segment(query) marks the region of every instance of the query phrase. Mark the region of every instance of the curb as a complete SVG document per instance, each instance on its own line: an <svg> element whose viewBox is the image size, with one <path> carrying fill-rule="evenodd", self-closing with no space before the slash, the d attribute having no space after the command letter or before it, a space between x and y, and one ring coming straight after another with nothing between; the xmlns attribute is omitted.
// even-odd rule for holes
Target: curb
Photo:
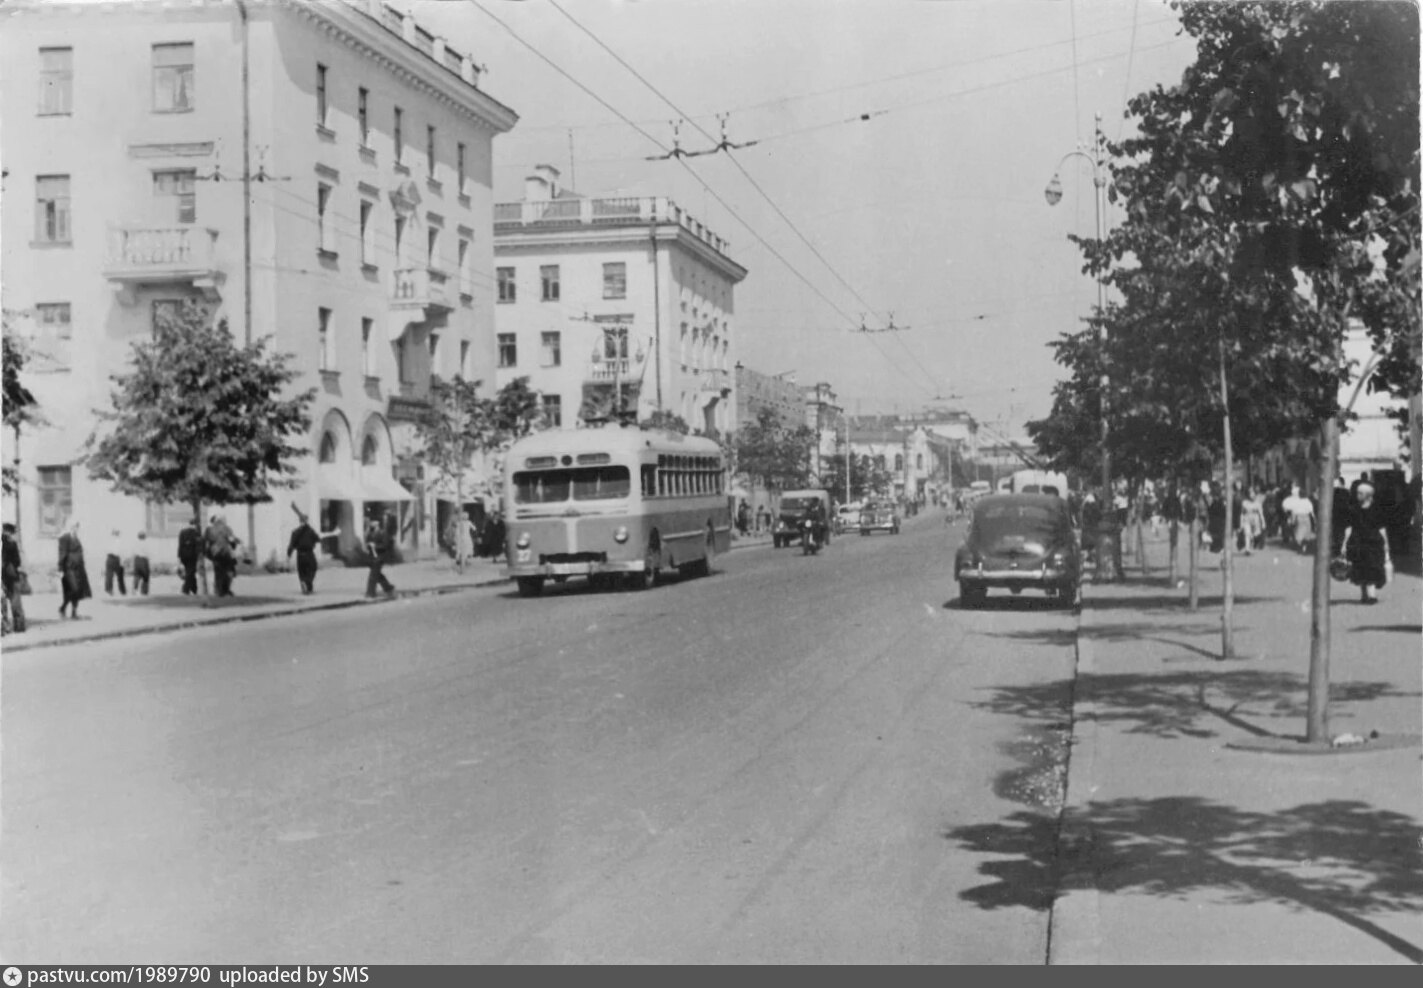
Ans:
<svg viewBox="0 0 1423 988"><path fill-rule="evenodd" d="M358 598L341 601L204 619L184 619L161 624L97 632L47 641L7 643L2 647L4 652L17 652L153 634L159 634L202 627L249 622L267 619L381 603L383 599L369 600ZM438 596L480 588L508 584L511 580L506 575L476 582L440 586L397 592L395 600L424 596ZM731 551L762 546L771 543L757 541L730 547Z"/></svg>
<svg viewBox="0 0 1423 988"><path fill-rule="evenodd" d="M373 599L357 598L332 602L203 619L197 618L174 621L162 624L101 631L79 636L39 642L4 644L3 652L17 652L155 634L206 627L257 621L261 620L386 603L398 600L427 596L440 596L509 583L509 579L501 577L477 582L398 591L394 597Z"/></svg>
<svg viewBox="0 0 1423 988"><path fill-rule="evenodd" d="M1071 723L1064 802L1059 821L1057 851L1060 870L1057 892L1049 912L1047 965L1098 965L1101 945L1100 908L1094 862L1093 835L1087 811L1095 788L1098 721L1093 700L1081 697L1082 676L1093 672L1095 659L1092 640L1084 634L1091 628L1085 598L1078 615Z"/></svg>

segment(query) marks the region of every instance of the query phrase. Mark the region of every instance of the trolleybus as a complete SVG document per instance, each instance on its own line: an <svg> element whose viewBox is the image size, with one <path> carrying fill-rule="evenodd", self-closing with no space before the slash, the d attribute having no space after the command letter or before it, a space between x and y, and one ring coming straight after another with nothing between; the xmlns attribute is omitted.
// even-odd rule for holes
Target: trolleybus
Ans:
<svg viewBox="0 0 1423 988"><path fill-rule="evenodd" d="M571 576L587 577L594 586L621 579L641 589L653 585L661 573L675 569L694 576L709 573L716 555L730 550L731 514L720 448L713 440L632 426L609 425L602 428L542 431L519 440L508 450L505 466L505 511L508 571L522 596L538 596L548 578L561 582Z"/></svg>

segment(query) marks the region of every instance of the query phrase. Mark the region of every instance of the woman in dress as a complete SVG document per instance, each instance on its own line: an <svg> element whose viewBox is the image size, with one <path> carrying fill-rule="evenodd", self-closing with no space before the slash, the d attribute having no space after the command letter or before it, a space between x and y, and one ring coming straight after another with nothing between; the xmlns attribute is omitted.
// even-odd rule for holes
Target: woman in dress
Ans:
<svg viewBox="0 0 1423 988"><path fill-rule="evenodd" d="M65 617L67 608L72 618L78 619L77 609L80 601L91 597L92 593L83 554L83 546L79 538L79 523L74 521L58 541L58 568L60 573L63 598L59 611L61 618Z"/></svg>
<svg viewBox="0 0 1423 988"><path fill-rule="evenodd" d="M1392 574L1392 566L1383 513L1374 502L1374 486L1366 481L1358 484L1355 491L1355 504L1349 516L1343 540L1343 551L1351 566L1351 581L1361 590L1361 602L1372 605L1378 602L1376 591L1387 584Z"/></svg>

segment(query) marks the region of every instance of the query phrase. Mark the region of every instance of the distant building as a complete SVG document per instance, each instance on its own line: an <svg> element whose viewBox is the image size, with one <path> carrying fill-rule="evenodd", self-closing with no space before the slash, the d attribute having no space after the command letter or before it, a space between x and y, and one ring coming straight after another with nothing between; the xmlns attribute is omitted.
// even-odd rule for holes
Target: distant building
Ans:
<svg viewBox="0 0 1423 988"><path fill-rule="evenodd" d="M494 365L490 178L493 140L516 124L516 114L480 88L480 65L379 0L263 3L145 0L120 3L14 0L0 9L0 101L7 194L3 220L4 303L37 353L25 376L51 425L22 437L18 527L37 559L72 515L93 531L146 531L155 558L169 558L189 507L145 504L91 480L77 458L133 341L148 339L159 316L192 296L210 300L237 340L271 338L273 351L293 353L298 387L319 389L295 491L278 491L272 504L225 509L236 533L261 560L283 553L295 506L340 532L339 549L351 550L361 538L363 517L387 509L397 517L398 544L407 555L436 552L435 502L413 441L412 419L423 412L431 373L491 378ZM250 234L244 232L244 193L250 191Z"/></svg>
<svg viewBox="0 0 1423 988"><path fill-rule="evenodd" d="M558 169L540 164L526 179L524 200L494 206L494 235L497 354L496 387L525 375L542 398L546 418L554 425L572 429L591 417L605 417L621 405L645 418L658 409L681 417L693 431L713 436L735 429L734 366L738 334L734 325L734 289L748 271L729 257L730 244L666 197L584 197L562 186Z"/></svg>
<svg viewBox="0 0 1423 988"><path fill-rule="evenodd" d="M735 368L736 420L738 430L758 421L761 411L767 409L773 411L783 426L793 428L805 423L805 406L801 388L797 385L794 371L776 375L768 375L737 363Z"/></svg>
<svg viewBox="0 0 1423 988"><path fill-rule="evenodd" d="M831 385L825 381L801 388L804 411L804 422L815 434L815 456L812 462L817 482L823 482L828 458L834 456L843 444L844 411Z"/></svg>

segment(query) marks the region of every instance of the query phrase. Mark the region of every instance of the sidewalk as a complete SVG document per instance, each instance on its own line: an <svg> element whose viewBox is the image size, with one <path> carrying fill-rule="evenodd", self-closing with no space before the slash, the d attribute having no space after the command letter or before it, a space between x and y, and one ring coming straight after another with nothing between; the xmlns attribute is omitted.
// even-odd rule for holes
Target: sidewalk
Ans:
<svg viewBox="0 0 1423 988"><path fill-rule="evenodd" d="M1080 624L1067 799L1062 828L1063 890L1052 908L1051 964L1374 964L1423 962L1423 790L1420 786L1420 645L1423 581L1407 574L1395 578L1376 606L1360 606L1354 586L1333 583L1330 734L1381 735L1377 743L1310 754L1286 741L1305 736L1312 559L1275 546L1236 559L1235 660L1217 662L1221 643L1221 557L1203 552L1199 611L1188 611L1186 588L1167 585L1165 539L1148 542L1149 580L1127 561L1128 583L1086 586ZM1262 741L1294 749L1292 754L1257 750Z"/></svg>
<svg viewBox="0 0 1423 988"><path fill-rule="evenodd" d="M89 569L95 596L81 603L79 621L59 618L60 594L49 591L49 579L31 573L36 592L23 598L28 631L6 635L0 643L0 653L176 630L206 625L255 620L314 611L384 603L387 598L365 599L367 570L323 561L312 596L301 595L295 572L238 576L234 583L234 598L183 597L180 575L154 576L148 596L128 595L104 595L102 567ZM396 598L459 592L485 586L513 585L505 574L504 563L481 559L471 560L460 574L449 557L385 566L385 574L396 589ZM732 549L770 543L770 536L733 537Z"/></svg>

